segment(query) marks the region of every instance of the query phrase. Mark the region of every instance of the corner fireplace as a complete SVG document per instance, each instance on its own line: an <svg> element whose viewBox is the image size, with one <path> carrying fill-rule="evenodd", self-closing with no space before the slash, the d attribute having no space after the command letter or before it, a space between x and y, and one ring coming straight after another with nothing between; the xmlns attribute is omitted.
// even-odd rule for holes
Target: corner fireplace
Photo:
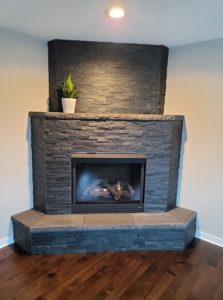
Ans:
<svg viewBox="0 0 223 300"><path fill-rule="evenodd" d="M144 210L144 193L146 156L143 154L101 154L77 153L72 156L72 213L109 212L140 212Z"/></svg>

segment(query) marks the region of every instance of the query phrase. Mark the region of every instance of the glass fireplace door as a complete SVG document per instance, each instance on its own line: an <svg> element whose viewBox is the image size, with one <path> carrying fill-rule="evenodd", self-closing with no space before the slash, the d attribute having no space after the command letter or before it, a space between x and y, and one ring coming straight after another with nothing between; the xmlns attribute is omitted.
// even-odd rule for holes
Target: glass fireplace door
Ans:
<svg viewBox="0 0 223 300"><path fill-rule="evenodd" d="M73 178L72 182L73 194L73 212L94 212L135 211L142 211L143 209L144 188L145 158L143 155L135 154L117 155L119 154L75 154L72 159Z"/></svg>

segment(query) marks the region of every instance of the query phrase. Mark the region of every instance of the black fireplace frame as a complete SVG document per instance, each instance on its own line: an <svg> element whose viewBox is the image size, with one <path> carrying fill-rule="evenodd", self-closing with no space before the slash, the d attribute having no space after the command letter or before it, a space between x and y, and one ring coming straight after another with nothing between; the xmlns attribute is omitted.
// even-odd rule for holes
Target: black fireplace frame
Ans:
<svg viewBox="0 0 223 300"><path fill-rule="evenodd" d="M124 154L104 153L76 153L71 156L72 172L72 213L91 213L122 212L140 212L144 211L144 195L145 181L146 159L146 155L139 153ZM131 202L125 203L99 203L78 203L76 197L76 164L84 162L90 164L115 164L119 163L124 164L141 164L141 177L140 202L130 203Z"/></svg>

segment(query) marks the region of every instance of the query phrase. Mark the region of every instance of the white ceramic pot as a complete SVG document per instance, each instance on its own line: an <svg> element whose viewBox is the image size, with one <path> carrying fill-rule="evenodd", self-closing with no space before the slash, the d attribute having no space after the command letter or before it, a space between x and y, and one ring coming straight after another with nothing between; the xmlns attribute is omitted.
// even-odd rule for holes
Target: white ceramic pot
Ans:
<svg viewBox="0 0 223 300"><path fill-rule="evenodd" d="M75 111L76 103L76 99L74 98L62 98L62 102L63 112L66 113L74 113Z"/></svg>

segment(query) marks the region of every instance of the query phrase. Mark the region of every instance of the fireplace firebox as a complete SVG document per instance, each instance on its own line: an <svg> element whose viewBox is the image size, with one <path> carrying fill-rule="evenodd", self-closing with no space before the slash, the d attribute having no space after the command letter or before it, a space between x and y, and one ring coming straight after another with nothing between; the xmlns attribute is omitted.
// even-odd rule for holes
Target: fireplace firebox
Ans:
<svg viewBox="0 0 223 300"><path fill-rule="evenodd" d="M140 212L144 210L144 194L145 172L146 156L143 154L101 154L77 153L72 156L72 209L73 213L109 212Z"/></svg>

